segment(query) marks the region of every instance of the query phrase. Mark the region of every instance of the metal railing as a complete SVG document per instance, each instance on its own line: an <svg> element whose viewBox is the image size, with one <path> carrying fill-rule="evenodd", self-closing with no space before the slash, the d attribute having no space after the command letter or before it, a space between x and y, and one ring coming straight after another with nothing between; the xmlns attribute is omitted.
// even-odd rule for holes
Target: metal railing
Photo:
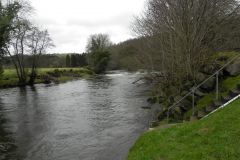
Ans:
<svg viewBox="0 0 240 160"><path fill-rule="evenodd" d="M192 116L196 115L195 114L195 94L197 89L198 89L212 78L215 77L216 77L216 100L220 99L219 98L219 73L237 59L240 58L240 55L238 55L236 56L229 61L229 62L224 65L218 70L213 74L201 83L198 85L193 87L189 93L188 93L179 100L173 104L173 105L168 108L167 113L167 122L169 122L170 112L173 108L177 107L178 103L179 104L188 97L192 95Z"/></svg>

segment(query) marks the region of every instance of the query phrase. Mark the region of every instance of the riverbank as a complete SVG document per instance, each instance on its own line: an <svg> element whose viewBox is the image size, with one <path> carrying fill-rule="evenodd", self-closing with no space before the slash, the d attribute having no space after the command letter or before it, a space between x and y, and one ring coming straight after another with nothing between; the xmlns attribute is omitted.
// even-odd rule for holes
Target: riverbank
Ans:
<svg viewBox="0 0 240 160"><path fill-rule="evenodd" d="M86 68L39 68L37 74L37 78L35 82L35 84L46 83L46 84L51 83L63 83L69 81L78 79L82 78L86 78L89 77L94 74L92 71ZM0 88L7 88L20 86L18 83L18 78L15 70L13 69L5 69L3 74L1 78L0 79Z"/></svg>
<svg viewBox="0 0 240 160"><path fill-rule="evenodd" d="M236 146L240 145L240 141L232 143L239 136L232 134L239 131L234 123L238 124L240 120L237 115L239 112L240 100L238 100L222 111L216 113L206 119L200 121L180 124L172 127L166 124L166 112L164 110L158 115L157 119L156 126L161 125L152 131L147 132L141 136L130 151L128 160L155 159L169 159L173 160L182 159L186 160L195 159L237 159L236 156L240 154L240 150ZM233 59L235 60L220 72L218 76L218 92L219 100L215 100L216 94L216 77L211 78L205 85L195 91L195 106L194 111L199 117L208 114L206 111L206 107L215 105L227 99L238 90L239 92L240 82L240 59L235 58L240 53L233 52L228 53L219 53L213 56L209 63L202 68L199 72L196 80L198 84L204 81L225 64L229 62ZM190 120L193 114L192 105L192 97L190 96L182 102L180 106L174 108L171 114L170 122L174 123L186 121ZM169 96L176 102L184 95L189 92L187 88L180 96L173 94ZM167 96L165 101L161 102L161 106L171 106L171 103ZM227 142L223 141L226 136ZM236 117L236 122L232 120ZM226 145L230 148L225 148ZM190 87L195 86L191 84ZM154 99L160 99L159 97Z"/></svg>
<svg viewBox="0 0 240 160"><path fill-rule="evenodd" d="M181 124L165 129L156 129L152 131L145 133L136 143L129 153L128 160L164 159L172 160L176 160L180 159L189 160L196 159L194 160L207 159L212 160L216 159L223 160L227 159L230 160L235 160L239 158L240 152L239 146L240 142L239 136L240 130L239 126L240 120L239 113L240 115L240 98L225 108L219 111L207 118L202 120L188 123Z"/></svg>

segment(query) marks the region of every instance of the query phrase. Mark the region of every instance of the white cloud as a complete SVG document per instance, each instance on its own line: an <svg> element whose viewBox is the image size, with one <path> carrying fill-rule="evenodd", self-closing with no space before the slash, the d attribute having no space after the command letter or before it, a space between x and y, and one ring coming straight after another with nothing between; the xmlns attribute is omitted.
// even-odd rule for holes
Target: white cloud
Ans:
<svg viewBox="0 0 240 160"><path fill-rule="evenodd" d="M142 10L144 5L145 0L30 0L32 5L35 9L35 16L33 17L37 24L43 27L48 29L54 41L56 48L52 49L51 52L84 52L87 40L89 35L97 33L106 33L110 35L111 40L115 43L125 40L132 37L131 34L130 24L131 24L134 15L138 15Z"/></svg>

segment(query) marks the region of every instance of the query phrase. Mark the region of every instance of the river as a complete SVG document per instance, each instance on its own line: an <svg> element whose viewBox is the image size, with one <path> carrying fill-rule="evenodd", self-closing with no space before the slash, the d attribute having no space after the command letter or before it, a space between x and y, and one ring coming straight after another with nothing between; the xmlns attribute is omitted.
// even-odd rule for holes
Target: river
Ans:
<svg viewBox="0 0 240 160"><path fill-rule="evenodd" d="M33 87L2 89L0 91L0 160L122 160L126 159L129 150L136 140L144 131L148 129L149 120L151 119L151 111L142 109L142 107L149 106L146 102L147 94L147 88L143 85L131 84L135 81L142 75L138 73L118 72L114 72L108 74L85 80L81 80L55 85L48 85L40 84Z"/></svg>

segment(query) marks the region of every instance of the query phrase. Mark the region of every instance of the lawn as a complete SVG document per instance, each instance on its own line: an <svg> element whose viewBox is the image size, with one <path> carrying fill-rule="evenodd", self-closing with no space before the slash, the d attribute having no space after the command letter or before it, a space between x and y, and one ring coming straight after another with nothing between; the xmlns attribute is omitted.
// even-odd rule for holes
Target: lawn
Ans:
<svg viewBox="0 0 240 160"><path fill-rule="evenodd" d="M156 129L153 131L148 132L141 136L129 153L128 160L239 160L240 154L240 99L239 99L229 105L225 108L218 111L207 118L199 121L191 122L180 124L170 128L166 129Z"/></svg>
<svg viewBox="0 0 240 160"><path fill-rule="evenodd" d="M71 80L77 79L81 77L86 77L93 74L94 73L90 70L85 68L41 68L37 70L38 78L36 79L36 83L43 83L43 79L41 77L48 75L52 75L57 73L59 76L55 78L58 82L65 82ZM3 74L1 78L0 79L0 88L7 87L13 87L18 85L18 78L15 69L5 69ZM26 69L26 72L29 74L30 69Z"/></svg>

